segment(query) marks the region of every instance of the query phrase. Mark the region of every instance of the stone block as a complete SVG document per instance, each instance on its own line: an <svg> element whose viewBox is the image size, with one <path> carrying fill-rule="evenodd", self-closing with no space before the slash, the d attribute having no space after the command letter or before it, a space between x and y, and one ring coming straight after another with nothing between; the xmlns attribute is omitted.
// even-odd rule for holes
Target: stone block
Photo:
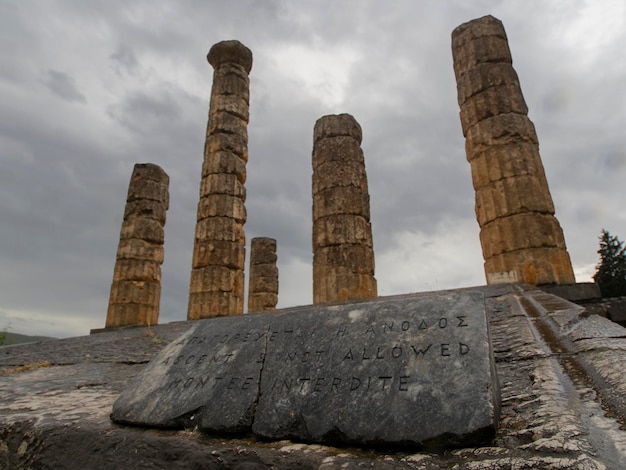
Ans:
<svg viewBox="0 0 626 470"><path fill-rule="evenodd" d="M508 252L527 249L552 247L561 249L565 249L565 244L560 226L557 220L551 215L532 213L523 213L497 219L481 227L480 238L485 259Z"/></svg>
<svg viewBox="0 0 626 470"><path fill-rule="evenodd" d="M205 156L217 152L228 152L233 153L240 157L243 161L247 163L248 159L247 137L237 134L230 134L220 133L218 134L208 135L206 139L205 152Z"/></svg>
<svg viewBox="0 0 626 470"><path fill-rule="evenodd" d="M217 113L217 112L209 114L209 120L207 128L207 135L213 135L223 133L240 135L247 141L248 138L247 133L247 122L237 116L225 112Z"/></svg>
<svg viewBox="0 0 626 470"><path fill-rule="evenodd" d="M195 238L198 240L204 240L227 241L245 244L245 237L243 225L232 218L228 217L210 217L199 221L196 223Z"/></svg>
<svg viewBox="0 0 626 470"><path fill-rule="evenodd" d="M169 198L168 185L166 184L149 180L137 180L130 183L127 196L127 202L145 199L159 202L164 204L167 208L169 204Z"/></svg>
<svg viewBox="0 0 626 470"><path fill-rule="evenodd" d="M475 39L462 45L452 49L454 58L454 69L456 77L460 77L469 70L483 63L512 63L511 55L506 38L495 36L484 36Z"/></svg>
<svg viewBox="0 0 626 470"><path fill-rule="evenodd" d="M212 98L210 109L210 113L227 113L240 119L247 123L249 120L249 102L240 96L232 94L214 94Z"/></svg>
<svg viewBox="0 0 626 470"><path fill-rule="evenodd" d="M264 292L258 292L254 293L249 293L248 306L248 312L252 313L275 309L278 301L278 296L276 293Z"/></svg>
<svg viewBox="0 0 626 470"><path fill-rule="evenodd" d="M157 221L162 225L164 225L166 221L166 213L168 208L168 204L161 201L145 199L141 199L135 200L126 203L124 215L124 220L138 217L152 219Z"/></svg>
<svg viewBox="0 0 626 470"><path fill-rule="evenodd" d="M256 237L251 240L251 259L250 261L251 269L256 269L255 266L260 265L266 265L275 266L277 259L277 244L275 239L263 237Z"/></svg>
<svg viewBox="0 0 626 470"><path fill-rule="evenodd" d="M316 121L314 128L314 143L318 142L319 140L341 136L350 137L355 140L360 144L362 140L362 131L361 127L354 117L349 114L343 113L345 114L333 115L327 115L320 118Z"/></svg>
<svg viewBox="0 0 626 470"><path fill-rule="evenodd" d="M538 146L533 143L526 142L522 142L517 144L490 147L479 153L472 155L471 164L473 185L475 190L481 188L501 179L527 175L540 178L547 187L544 170L539 153Z"/></svg>
<svg viewBox="0 0 626 470"><path fill-rule="evenodd" d="M366 172L363 164L355 161L330 161L316 167L313 177L312 191L314 195L330 188L345 186L352 186L359 189L364 193L368 193L368 188Z"/></svg>
<svg viewBox="0 0 626 470"><path fill-rule="evenodd" d="M516 282L521 282L534 285L549 284L573 284L575 279L568 252L562 248L550 247L540 247L504 253L485 258L485 270L489 285L491 277L489 273L514 272L517 280Z"/></svg>
<svg viewBox="0 0 626 470"><path fill-rule="evenodd" d="M118 259L114 268L113 281L128 280L140 281L159 282L161 281L161 263L157 261L151 260L121 259Z"/></svg>
<svg viewBox="0 0 626 470"><path fill-rule="evenodd" d="M554 214L554 208L548 188L544 181L534 176L524 175L513 178L505 178L476 190L475 196L477 220L481 226L502 217L531 212L546 214Z"/></svg>
<svg viewBox="0 0 626 470"><path fill-rule="evenodd" d="M190 284L190 293L211 292L238 292L243 290L244 280L244 272L221 266L208 266L200 268L196 268L192 270Z"/></svg>
<svg viewBox="0 0 626 470"><path fill-rule="evenodd" d="M290 439L337 444L448 447L483 444L491 439L498 424L500 396L490 344L483 296L478 291L420 296L404 296L336 306L300 308L294 312L217 318L198 322L183 336L169 344L130 384L114 404L111 417L115 422L147 426L195 429L212 433L250 432L265 439Z"/></svg>
<svg viewBox="0 0 626 470"><path fill-rule="evenodd" d="M528 142L538 145L535 129L533 124L527 116L514 113L504 114L485 119L468 129L466 136L466 152L470 161L474 157L470 157L491 147L494 146L516 144Z"/></svg>
<svg viewBox="0 0 626 470"><path fill-rule="evenodd" d="M126 280L124 281L115 281L112 283L109 301L110 304L140 304L152 306L158 306L160 299L160 292L161 288L160 283L156 282Z"/></svg>
<svg viewBox="0 0 626 470"><path fill-rule="evenodd" d="M240 67L227 64L214 71L211 98L226 95L236 95L247 103L249 103L249 75Z"/></svg>
<svg viewBox="0 0 626 470"><path fill-rule="evenodd" d="M205 243L194 245L192 268L199 268L214 265L227 267L236 269L243 270L245 265L245 246L237 242L213 240L209 240Z"/></svg>
<svg viewBox="0 0 626 470"><path fill-rule="evenodd" d="M460 106L469 98L489 88L504 85L520 87L518 75L510 63L485 63L479 64L462 75L457 81L458 103Z"/></svg>
<svg viewBox="0 0 626 470"><path fill-rule="evenodd" d="M243 292L239 293L231 292L209 292L205 291L203 292L190 293L189 297L188 312L187 320L196 320L204 318L242 314L244 305Z"/></svg>
<svg viewBox="0 0 626 470"><path fill-rule="evenodd" d="M462 126L463 134L466 135L468 129L484 119L502 114L515 113L525 115L529 112L520 88L516 85L500 85L491 87L470 97L461 106L460 117Z"/></svg>
<svg viewBox="0 0 626 470"><path fill-rule="evenodd" d="M106 328L125 326L154 325L158 325L159 309L159 305L153 305L129 303L121 304L109 304L107 312Z"/></svg>
<svg viewBox="0 0 626 470"><path fill-rule="evenodd" d="M342 301L354 299L360 299L373 298L377 297L377 282L372 273L368 274L353 272L349 269L344 267L314 266L314 303L321 303Z"/></svg>
<svg viewBox="0 0 626 470"><path fill-rule="evenodd" d="M341 164L344 162L353 162L364 166L364 155L359 143L355 138L344 136L323 139L316 143L313 150L312 159L312 165L314 169L330 162L335 162Z"/></svg>
<svg viewBox="0 0 626 470"><path fill-rule="evenodd" d="M202 167L202 178L210 174L232 174L236 175L239 182L243 185L247 179L246 162L236 154L234 153L223 151L225 152L216 152L206 155Z"/></svg>
<svg viewBox="0 0 626 470"><path fill-rule="evenodd" d="M121 239L118 246L117 255L118 260L119 259L153 260L162 264L164 259L164 248L162 244L156 244L140 239L130 238L130 239Z"/></svg>
<svg viewBox="0 0 626 470"><path fill-rule="evenodd" d="M243 198L227 194L220 194L210 193L200 198L197 210L197 219L200 220L212 217L224 216L233 218L237 223L244 224L247 218L247 214ZM235 184L240 185L238 181Z"/></svg>
<svg viewBox="0 0 626 470"><path fill-rule="evenodd" d="M343 267L354 273L368 274L373 275L375 271L375 266L374 253L371 247L364 245L336 245L338 246L319 247L314 254L314 270L317 265L324 267Z"/></svg>
<svg viewBox="0 0 626 470"><path fill-rule="evenodd" d="M121 240L130 239L140 239L149 242L162 245L164 242L164 229L162 224L157 220L145 218L134 218L123 222L121 229L120 238Z"/></svg>
<svg viewBox="0 0 626 470"><path fill-rule="evenodd" d="M278 267L274 264L260 264L256 265L251 265L251 271L253 272L253 276L257 276L274 278L278 278Z"/></svg>
<svg viewBox="0 0 626 470"><path fill-rule="evenodd" d="M209 174L202 178L200 186L200 199L213 194L223 194L241 198L244 202L247 194L244 186L235 174Z"/></svg>
<svg viewBox="0 0 626 470"><path fill-rule="evenodd" d="M322 218L315 220L313 224L313 244L314 250L321 247L344 244L361 244L367 246L372 247L371 225L364 217L355 215L345 214L343 215L335 215Z"/></svg>
<svg viewBox="0 0 626 470"><path fill-rule="evenodd" d="M359 188L352 186L339 186L341 187L328 188L313 195L313 218L314 220L319 218L332 215L351 214L361 216L368 220L370 219L370 212L369 195Z"/></svg>
<svg viewBox="0 0 626 470"><path fill-rule="evenodd" d="M149 163L145 163L141 164L135 164L133 170L131 177L131 186L135 180L148 180L164 184L169 186L169 177L163 169L159 166L155 164Z"/></svg>

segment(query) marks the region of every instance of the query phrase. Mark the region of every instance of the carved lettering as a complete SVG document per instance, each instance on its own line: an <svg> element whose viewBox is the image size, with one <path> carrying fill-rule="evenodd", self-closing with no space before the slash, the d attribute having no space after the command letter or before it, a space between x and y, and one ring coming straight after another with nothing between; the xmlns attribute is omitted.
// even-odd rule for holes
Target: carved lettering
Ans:
<svg viewBox="0 0 626 470"><path fill-rule="evenodd" d="M466 316L458 316L456 317L459 321L457 325L457 327L465 327L469 326L465 321Z"/></svg>

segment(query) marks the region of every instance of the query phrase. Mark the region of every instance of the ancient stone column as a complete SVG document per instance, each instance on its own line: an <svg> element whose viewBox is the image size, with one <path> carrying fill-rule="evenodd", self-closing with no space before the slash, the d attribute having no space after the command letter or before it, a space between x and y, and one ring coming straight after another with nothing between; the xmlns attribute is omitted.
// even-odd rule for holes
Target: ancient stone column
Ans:
<svg viewBox="0 0 626 470"><path fill-rule="evenodd" d="M248 303L248 311L249 313L275 309L278 298L278 287L277 248L276 239L261 237L251 239L250 267L249 274Z"/></svg>
<svg viewBox="0 0 626 470"><path fill-rule="evenodd" d="M111 288L106 321L106 328L131 325L154 325L158 324L161 284L161 266L164 255L164 228L169 201L168 185L169 177L158 165L148 164L135 164L130 181Z"/></svg>
<svg viewBox="0 0 626 470"><path fill-rule="evenodd" d="M475 198L476 216L481 229L480 234L487 284L518 281L533 284L567 284L575 282L574 276L562 229L554 215L554 208L540 156L535 128L527 116L528 110L521 91L518 77L513 67L507 39L502 23L491 15L461 25L452 32L452 48L462 128L466 141L466 154L471 167Z"/></svg>
<svg viewBox="0 0 626 470"><path fill-rule="evenodd" d="M200 200L198 204L188 309L188 320L243 313L244 291L245 237L243 226L246 220L245 201L245 188L248 138L247 127L249 116L249 74L252 64L252 52L238 41L231 40L215 44L209 51L207 59L214 68L213 81L200 188Z"/></svg>
<svg viewBox="0 0 626 470"><path fill-rule="evenodd" d="M314 304L352 299L377 297L377 284L374 275L374 259L367 178L363 153L361 148L362 132L359 123L349 114L323 116L316 122L314 130L314 142L312 159L313 173L312 181L313 205L313 287Z"/></svg>

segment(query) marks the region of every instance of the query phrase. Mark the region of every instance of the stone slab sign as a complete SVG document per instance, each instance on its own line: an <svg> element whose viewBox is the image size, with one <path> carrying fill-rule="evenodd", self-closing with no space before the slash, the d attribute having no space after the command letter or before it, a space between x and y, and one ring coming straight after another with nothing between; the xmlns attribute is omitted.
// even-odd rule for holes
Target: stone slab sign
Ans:
<svg viewBox="0 0 626 470"><path fill-rule="evenodd" d="M295 439L318 442L415 446L430 445L447 446L484 444L494 434L498 421L500 398L489 336L483 296L480 292L465 291L461 293L398 296L357 303L329 306L318 305L271 314L216 318L198 321L188 332L165 348L130 384L114 404L111 419L120 423L164 427L197 429L211 433L250 433L268 439Z"/></svg>

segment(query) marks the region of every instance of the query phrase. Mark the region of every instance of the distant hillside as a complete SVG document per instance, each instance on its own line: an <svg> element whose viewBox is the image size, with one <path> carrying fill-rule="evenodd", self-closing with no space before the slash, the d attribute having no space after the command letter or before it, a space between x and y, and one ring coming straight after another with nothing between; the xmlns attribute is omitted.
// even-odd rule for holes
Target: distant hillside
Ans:
<svg viewBox="0 0 626 470"><path fill-rule="evenodd" d="M4 339L0 344L6 346L18 344L52 340L57 339L57 338L42 336L30 336L16 333L6 332Z"/></svg>

